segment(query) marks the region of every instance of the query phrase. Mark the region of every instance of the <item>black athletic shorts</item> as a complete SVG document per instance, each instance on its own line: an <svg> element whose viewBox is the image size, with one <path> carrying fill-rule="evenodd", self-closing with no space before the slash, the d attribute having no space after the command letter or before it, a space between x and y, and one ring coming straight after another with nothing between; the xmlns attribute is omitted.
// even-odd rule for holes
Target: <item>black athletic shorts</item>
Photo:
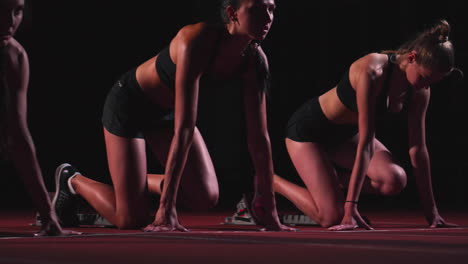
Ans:
<svg viewBox="0 0 468 264"><path fill-rule="evenodd" d="M156 130L162 128L173 127L174 117L174 112L171 108L170 110L164 109L152 102L146 97L136 80L136 68L122 75L120 79L115 83L109 92L106 99L103 110L102 121L103 126L111 133L118 136L129 138L143 138L143 132L146 131Z"/></svg>
<svg viewBox="0 0 468 264"><path fill-rule="evenodd" d="M314 142L324 144L328 146L335 146L340 144L356 135L358 132L358 128L356 125L340 124L335 124L329 121L322 111L317 97L307 101L300 107L296 111L289 119L286 130L286 137L297 142Z"/></svg>

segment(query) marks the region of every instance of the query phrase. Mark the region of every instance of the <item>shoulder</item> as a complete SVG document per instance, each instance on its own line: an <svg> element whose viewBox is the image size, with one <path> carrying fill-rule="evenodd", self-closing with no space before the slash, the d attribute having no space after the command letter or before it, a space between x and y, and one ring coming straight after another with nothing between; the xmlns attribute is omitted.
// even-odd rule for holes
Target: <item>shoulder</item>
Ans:
<svg viewBox="0 0 468 264"><path fill-rule="evenodd" d="M247 59L250 63L248 64L252 65L256 65L256 67L260 67L263 69L268 69L268 60L267 56L261 47L261 46L254 44L250 44L253 45L248 48L249 49L246 53Z"/></svg>
<svg viewBox="0 0 468 264"><path fill-rule="evenodd" d="M180 29L177 34L175 38L178 44L187 47L199 46L196 44L207 44L215 41L219 33L219 27L214 26L214 25L203 22L199 22L199 23L187 25Z"/></svg>
<svg viewBox="0 0 468 264"><path fill-rule="evenodd" d="M29 62L27 54L25 50L20 43L15 40L16 39L11 39L7 46L4 47L4 51L6 68L6 80L10 88L15 91L22 91L27 89L27 85L29 81Z"/></svg>
<svg viewBox="0 0 468 264"><path fill-rule="evenodd" d="M414 122L414 118L418 120L423 119L429 105L430 97L430 88L425 88L427 89L419 89L413 92L410 97L407 105L408 109L408 115L411 121L412 120L411 124L415 124L418 122Z"/></svg>
<svg viewBox="0 0 468 264"><path fill-rule="evenodd" d="M26 51L20 43L14 39L11 39L11 40L8 45L4 48L4 52L5 58L7 65L8 68L17 68L27 64L28 62L28 56Z"/></svg>
<svg viewBox="0 0 468 264"><path fill-rule="evenodd" d="M258 46L257 51L260 58L261 59L266 62L267 62L268 62L268 59L266 55L261 46ZM267 67L268 63L266 65Z"/></svg>
<svg viewBox="0 0 468 264"><path fill-rule="evenodd" d="M424 105L428 104L430 96L430 87L427 88L420 89L414 90L411 96L412 103L416 105L420 105L418 104Z"/></svg>
<svg viewBox="0 0 468 264"><path fill-rule="evenodd" d="M265 59L267 59L267 57L264 51L260 45L257 46L253 48L257 51L255 52L258 52L259 56Z"/></svg>
<svg viewBox="0 0 468 264"><path fill-rule="evenodd" d="M386 54L376 53L370 53L358 59L351 65L350 70L355 76L366 77L370 78L372 80L379 80L383 76L388 65L388 58Z"/></svg>
<svg viewBox="0 0 468 264"><path fill-rule="evenodd" d="M245 53L245 63L246 67L242 74L243 78L247 80L252 79L256 79L260 76L265 77L269 75L269 66L267 57L261 46L252 44Z"/></svg>

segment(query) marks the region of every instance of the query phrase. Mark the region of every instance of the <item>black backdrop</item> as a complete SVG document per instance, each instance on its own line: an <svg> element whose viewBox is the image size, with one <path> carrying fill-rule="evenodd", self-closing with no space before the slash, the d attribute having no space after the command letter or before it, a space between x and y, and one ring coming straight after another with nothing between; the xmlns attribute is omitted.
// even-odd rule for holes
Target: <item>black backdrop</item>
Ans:
<svg viewBox="0 0 468 264"><path fill-rule="evenodd" d="M186 24L217 17L217 0L169 1L136 1L62 1L54 4L38 3L35 8L33 30L32 1L30 1L25 20L17 35L29 53L31 64L31 82L29 94L29 122L48 189L53 192L54 185L53 174L56 166L63 162L71 162L88 176L109 183L100 117L105 95L119 75L153 56L170 41L179 28ZM277 8L274 25L262 45L269 58L273 79L270 99L268 104L270 133L276 172L285 177L300 183L285 150L283 138L285 125L289 116L303 101L332 87L353 60L367 53L394 48L436 19L445 18L451 23L453 32L451 38L456 48L457 64L464 72L468 72L468 19L462 7L462 1L448 0L441 2L400 0L386 1L356 0L300 1L276 0ZM468 166L466 117L468 111L466 103L467 93L466 80L458 81L448 79L434 86L427 121L427 137L432 163L434 190L440 207L467 209ZM233 205L242 191L250 188L251 177L243 132L238 90L225 87L215 94L206 95L200 110L199 125L212 155L220 182L221 194L221 207ZM378 136L394 153L405 168L409 168L405 131L405 119L393 116L387 122L379 124ZM16 208L32 206L29 199L10 165L3 162L0 208ZM407 189L397 197L365 197L364 205L395 207L417 206L414 178L408 169L409 178ZM149 152L149 167L152 172L161 172L161 167Z"/></svg>

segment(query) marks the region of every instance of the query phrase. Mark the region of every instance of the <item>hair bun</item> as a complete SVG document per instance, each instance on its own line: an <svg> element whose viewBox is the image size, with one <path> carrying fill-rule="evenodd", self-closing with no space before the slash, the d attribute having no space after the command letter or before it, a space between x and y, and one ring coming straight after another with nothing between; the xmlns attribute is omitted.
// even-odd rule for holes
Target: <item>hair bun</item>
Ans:
<svg viewBox="0 0 468 264"><path fill-rule="evenodd" d="M444 43L444 42L448 41L448 36L440 35L438 38L438 39L440 43Z"/></svg>
<svg viewBox="0 0 468 264"><path fill-rule="evenodd" d="M442 43L443 43L449 40L450 26L448 22L443 19L436 22L429 31L429 36L437 40L437 42Z"/></svg>

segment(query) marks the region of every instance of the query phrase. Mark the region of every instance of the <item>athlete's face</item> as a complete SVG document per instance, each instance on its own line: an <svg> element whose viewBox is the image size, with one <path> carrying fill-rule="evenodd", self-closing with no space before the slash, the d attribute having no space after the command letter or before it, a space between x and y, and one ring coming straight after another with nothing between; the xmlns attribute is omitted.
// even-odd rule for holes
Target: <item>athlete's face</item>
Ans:
<svg viewBox="0 0 468 264"><path fill-rule="evenodd" d="M6 46L11 39L21 23L22 22L24 5L24 0L0 0L0 47Z"/></svg>
<svg viewBox="0 0 468 264"><path fill-rule="evenodd" d="M424 88L428 88L432 84L436 82L441 80L448 73L438 71L429 67L426 67L417 63L416 60L417 53L411 53L408 57L408 64L406 68L406 77L410 85L417 89Z"/></svg>
<svg viewBox="0 0 468 264"><path fill-rule="evenodd" d="M447 73L431 69L415 63L409 64L406 70L406 75L407 79L411 86L412 86L416 89L427 88L432 84L436 82L441 80Z"/></svg>
<svg viewBox="0 0 468 264"><path fill-rule="evenodd" d="M236 11L237 15L237 19L236 23L238 23L240 30L246 34L251 38L257 40L263 40L268 33L272 24L274 16L275 4L274 0L241 0L241 4L238 10Z"/></svg>

